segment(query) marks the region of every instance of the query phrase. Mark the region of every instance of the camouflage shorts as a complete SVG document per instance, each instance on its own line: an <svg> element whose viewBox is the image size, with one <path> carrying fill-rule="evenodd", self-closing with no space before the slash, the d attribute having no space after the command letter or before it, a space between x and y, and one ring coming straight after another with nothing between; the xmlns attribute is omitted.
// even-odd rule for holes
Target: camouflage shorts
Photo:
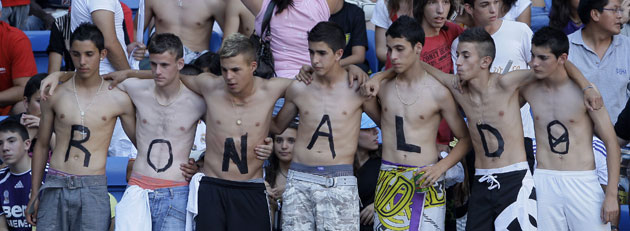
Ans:
<svg viewBox="0 0 630 231"><path fill-rule="evenodd" d="M357 186L341 186L327 187L317 184L290 178L287 181L285 191L283 195L282 220L282 230L300 231L327 230L359 230L359 199Z"/></svg>

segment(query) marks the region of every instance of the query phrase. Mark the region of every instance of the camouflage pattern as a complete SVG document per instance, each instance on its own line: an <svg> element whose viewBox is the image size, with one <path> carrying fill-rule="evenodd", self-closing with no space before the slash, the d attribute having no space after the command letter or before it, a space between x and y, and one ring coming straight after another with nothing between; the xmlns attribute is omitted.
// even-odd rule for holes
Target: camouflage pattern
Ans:
<svg viewBox="0 0 630 231"><path fill-rule="evenodd" d="M317 184L298 180L294 178L287 179L285 192L283 194L282 221L282 230L300 231L329 230L339 230L348 231L359 230L360 215L359 205L360 201L357 186L341 186L327 187Z"/></svg>
<svg viewBox="0 0 630 231"><path fill-rule="evenodd" d="M428 188L422 189L415 182L420 178L422 174L417 174L418 167L401 166L392 164L382 163L377 184L377 188L374 205L375 205L374 228L375 231L404 230L432 231L445 229L445 210L446 212L444 181L442 176L435 184Z"/></svg>

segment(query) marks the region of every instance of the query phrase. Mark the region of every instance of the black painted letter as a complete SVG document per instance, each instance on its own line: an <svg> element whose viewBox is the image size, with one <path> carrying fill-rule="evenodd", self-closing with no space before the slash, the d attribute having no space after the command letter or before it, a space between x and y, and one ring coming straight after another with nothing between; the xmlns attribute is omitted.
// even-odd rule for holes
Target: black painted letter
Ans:
<svg viewBox="0 0 630 231"><path fill-rule="evenodd" d="M558 154L567 154L569 150L569 135L568 130L565 125L563 125L560 121L556 120L554 120L548 124L547 129L548 135L548 139L551 151ZM558 125L563 129L562 134L558 137L553 136L551 132L551 130L554 125ZM555 148L560 144L563 143L565 148L564 151L560 151Z"/></svg>
<svg viewBox="0 0 630 231"><path fill-rule="evenodd" d="M91 153L81 144L88 141L90 137L90 131L88 127L86 127L79 125L72 125L71 128L69 145L65 155L65 162L67 162L69 158L70 148L74 147L80 150L84 153L85 157L84 158L84 162L83 166L88 167L90 161ZM81 140L74 140L74 135L76 130L78 132L81 134L85 134L83 139Z"/></svg>
<svg viewBox="0 0 630 231"><path fill-rule="evenodd" d="M172 147L170 141L162 139L156 139L150 142L147 154L147 161L150 167L151 167L157 172L163 172L170 168L173 162L173 158ZM163 168L157 169L157 168L152 162L150 156L153 145L157 143L163 143L167 144L169 152L169 158L167 163Z"/></svg>
<svg viewBox="0 0 630 231"><path fill-rule="evenodd" d="M235 144L233 138L226 138L224 146L224 153L222 167L222 171L227 172L229 169L229 160L231 159L237 166L241 174L245 174L248 173L247 154L247 133L241 137L241 155L240 159L236 150Z"/></svg>
<svg viewBox="0 0 630 231"><path fill-rule="evenodd" d="M486 124L477 124L477 129L480 135L484 150L487 157L500 157L504 150L504 141L499 131L491 126ZM483 130L486 130L496 138L498 146L496 151L489 153L487 141L484 132L483 134Z"/></svg>
<svg viewBox="0 0 630 231"><path fill-rule="evenodd" d="M406 143L406 141L404 131L404 122L403 118L399 116L395 116L396 135L397 145L397 150L412 152L421 153L421 147L411 144Z"/></svg>
<svg viewBox="0 0 630 231"><path fill-rule="evenodd" d="M308 145L306 149L311 150L316 141L319 136L323 136L328 137L330 150L331 150L333 159L336 157L336 153L334 148L333 135L331 124L330 120L329 115L325 114L325 116L324 114L320 123L312 136L311 140ZM322 126L325 122L328 125L329 133L319 131Z"/></svg>

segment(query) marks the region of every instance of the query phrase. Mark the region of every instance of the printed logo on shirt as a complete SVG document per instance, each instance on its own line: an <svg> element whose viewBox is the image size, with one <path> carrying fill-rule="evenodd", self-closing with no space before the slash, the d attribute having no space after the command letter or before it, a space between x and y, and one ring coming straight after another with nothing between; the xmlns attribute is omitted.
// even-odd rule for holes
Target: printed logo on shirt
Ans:
<svg viewBox="0 0 630 231"><path fill-rule="evenodd" d="M23 183L20 181L22 180L18 181L18 183L13 187L16 189L20 188L24 188Z"/></svg>
<svg viewBox="0 0 630 231"><path fill-rule="evenodd" d="M24 217L25 214L23 213L26 211L27 207L27 205L15 205L11 206L2 206L2 208L6 216L6 218L19 218Z"/></svg>
<svg viewBox="0 0 630 231"><path fill-rule="evenodd" d="M616 73L619 75L626 75L628 73L627 70L628 69L622 68L616 68Z"/></svg>
<svg viewBox="0 0 630 231"><path fill-rule="evenodd" d="M0 74L6 74L6 69L4 67L0 67Z"/></svg>
<svg viewBox="0 0 630 231"><path fill-rule="evenodd" d="M3 193L3 195L4 199L3 204L8 204L10 203L9 196L9 191L7 190L6 189Z"/></svg>

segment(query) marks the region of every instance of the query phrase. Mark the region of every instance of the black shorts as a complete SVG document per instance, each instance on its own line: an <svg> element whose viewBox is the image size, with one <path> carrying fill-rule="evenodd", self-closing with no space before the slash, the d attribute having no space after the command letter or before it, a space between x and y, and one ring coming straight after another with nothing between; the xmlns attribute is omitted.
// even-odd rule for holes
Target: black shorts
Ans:
<svg viewBox="0 0 630 231"><path fill-rule="evenodd" d="M503 230L535 230L537 225L536 222L536 214L537 214L535 189L533 183L533 179L528 169L523 169L514 171L495 173L490 175L495 176L496 182L491 184L491 179L478 182L483 176L478 174L474 176L474 180L471 188L471 196L469 200L469 205L466 230L482 231ZM500 184L500 187L489 189L490 185Z"/></svg>
<svg viewBox="0 0 630 231"><path fill-rule="evenodd" d="M262 231L267 231L271 229L271 225L265 185L261 183L238 182L208 177L203 177L200 182L198 193L198 214L195 219L197 230L227 231L230 230L239 231L243 230Z"/></svg>

